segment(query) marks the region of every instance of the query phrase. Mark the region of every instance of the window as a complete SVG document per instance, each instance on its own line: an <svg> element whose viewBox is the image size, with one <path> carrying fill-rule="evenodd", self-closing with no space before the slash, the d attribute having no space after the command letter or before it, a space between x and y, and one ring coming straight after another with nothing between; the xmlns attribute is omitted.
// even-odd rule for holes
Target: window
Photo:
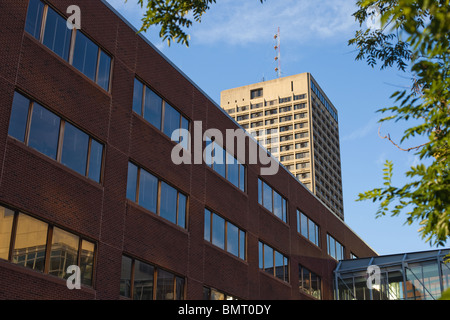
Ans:
<svg viewBox="0 0 450 320"><path fill-rule="evenodd" d="M93 81L100 85L104 90L109 91L109 82L111 66L111 58L93 42L89 39L81 32L77 32L76 37L72 64L75 67Z"/></svg>
<svg viewBox="0 0 450 320"><path fill-rule="evenodd" d="M231 183L245 193L246 188L245 185L245 173L246 169L244 165L240 163L237 159L225 150L218 144L213 141L210 137L206 137L205 160L206 164Z"/></svg>
<svg viewBox="0 0 450 320"><path fill-rule="evenodd" d="M332 257L337 260L343 260L344 258L344 248L342 244L338 242L335 238L328 234L327 235L327 242L328 254Z"/></svg>
<svg viewBox="0 0 450 320"><path fill-rule="evenodd" d="M138 204L144 208L181 227L186 229L187 205L187 196L145 170L129 162L128 167L127 189L126 193L128 199Z"/></svg>
<svg viewBox="0 0 450 320"><path fill-rule="evenodd" d="M28 145L53 159L56 159L57 153L60 124L60 118L37 103L33 103L30 130L28 140Z"/></svg>
<svg viewBox="0 0 450 320"><path fill-rule="evenodd" d="M289 269L288 258L281 253L264 243L259 240L259 268L275 277L280 279L286 282L289 282Z"/></svg>
<svg viewBox="0 0 450 320"><path fill-rule="evenodd" d="M45 21L44 32L43 36L42 43L62 58L67 61L69 60L70 42L71 42L72 30L68 29L66 23L68 21L51 8L47 6L47 13Z"/></svg>
<svg viewBox="0 0 450 320"><path fill-rule="evenodd" d="M203 300L238 300L238 299L230 295L224 293L215 289L207 287L203 287Z"/></svg>
<svg viewBox="0 0 450 320"><path fill-rule="evenodd" d="M22 266L48 274L51 274L63 279L67 279L71 275L66 273L68 265L76 265L80 267L81 273L81 284L89 286L93 284L93 274L95 244L76 235L15 210L0 206L0 224L1 228L0 239L0 258Z"/></svg>
<svg viewBox="0 0 450 320"><path fill-rule="evenodd" d="M317 246L320 246L319 242L320 236L319 230L319 226L311 220L304 214L301 211L297 210L297 232L299 233Z"/></svg>
<svg viewBox="0 0 450 320"><path fill-rule="evenodd" d="M134 86L133 103L132 108L134 112L141 116L147 121L165 134L171 139L173 132L177 129L182 129L189 130L189 120L181 115L182 114L165 101L151 89L135 77ZM188 148L188 141L181 141L182 146L186 149ZM181 134L180 136L174 138L173 141L180 143Z"/></svg>
<svg viewBox="0 0 450 320"><path fill-rule="evenodd" d="M216 214L205 208L205 214L204 237L205 240L243 260L246 260L246 233L235 225Z"/></svg>
<svg viewBox="0 0 450 320"><path fill-rule="evenodd" d="M78 128L53 113L39 104L29 99L15 91L8 133L12 137L17 139L34 149L61 163L69 168L90 179L97 182L101 182L101 173L103 158L103 145Z"/></svg>
<svg viewBox="0 0 450 320"><path fill-rule="evenodd" d="M253 99L258 98L263 96L263 89L261 88L257 89L255 89L250 91L250 99Z"/></svg>
<svg viewBox="0 0 450 320"><path fill-rule="evenodd" d="M277 217L286 223L287 221L287 200L281 196L278 192L273 189L266 183L262 180L258 178L258 198L259 204L263 205L265 208L271 212Z"/></svg>
<svg viewBox="0 0 450 320"><path fill-rule="evenodd" d="M109 91L110 76L111 70L111 57L97 45L89 39L80 31L67 28L67 19L58 13L51 7L38 0L30 0L25 28L26 31L47 47L62 58L70 63L81 72L105 90Z"/></svg>
<svg viewBox="0 0 450 320"><path fill-rule="evenodd" d="M299 266L299 287L300 291L304 292L312 296L317 299L321 299L321 279L319 276L305 268L300 265Z"/></svg>
<svg viewBox="0 0 450 320"><path fill-rule="evenodd" d="M294 95L294 101L304 99L306 98L306 94L302 94L298 95Z"/></svg>
<svg viewBox="0 0 450 320"><path fill-rule="evenodd" d="M148 263L135 259L124 256L122 256L122 264L120 284L120 295L126 297L136 300L184 300L185 284L185 280L181 277Z"/></svg>
<svg viewBox="0 0 450 320"><path fill-rule="evenodd" d="M300 152L302 153L297 153L295 156L296 159L301 159L309 157L309 152Z"/></svg>
<svg viewBox="0 0 450 320"><path fill-rule="evenodd" d="M287 97L283 98L279 98L279 104L286 103L291 101L292 97Z"/></svg>
<svg viewBox="0 0 450 320"><path fill-rule="evenodd" d="M30 0L29 3L26 21L25 30L29 33L34 37L38 39L39 39L41 33L42 21L42 17L44 9L44 4L39 0Z"/></svg>

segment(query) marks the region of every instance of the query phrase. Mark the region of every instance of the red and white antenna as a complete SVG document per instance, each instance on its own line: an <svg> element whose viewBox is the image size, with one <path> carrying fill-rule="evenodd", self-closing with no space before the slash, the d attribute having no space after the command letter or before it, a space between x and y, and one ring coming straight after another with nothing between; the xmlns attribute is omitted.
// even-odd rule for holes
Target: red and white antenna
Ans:
<svg viewBox="0 0 450 320"><path fill-rule="evenodd" d="M274 48L277 52L277 56L275 58L276 63L277 61L277 66L275 69L279 78L281 77L281 54L280 43L281 45L280 38L280 27L278 27L278 31L274 38L276 40L276 44Z"/></svg>

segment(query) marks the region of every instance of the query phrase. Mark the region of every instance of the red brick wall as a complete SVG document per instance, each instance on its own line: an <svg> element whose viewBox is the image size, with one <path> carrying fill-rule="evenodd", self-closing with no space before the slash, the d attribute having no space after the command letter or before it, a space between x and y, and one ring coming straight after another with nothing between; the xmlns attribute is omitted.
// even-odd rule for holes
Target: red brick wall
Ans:
<svg viewBox="0 0 450 320"><path fill-rule="evenodd" d="M63 280L0 260L0 299L118 299L121 259L124 253L164 268L187 278L187 299L202 299L202 285L213 287L243 299L310 299L298 290L298 263L323 277L323 298L332 299L332 271L336 263L326 254L326 233L330 231L346 248L347 259L350 251L361 257L376 254L283 168L277 175L263 178L288 199L288 224L281 222L258 204L257 183L260 166L250 165L247 171L247 192L243 193L204 165L175 165L169 160L174 143L162 133L131 112L135 73L192 121L203 121L203 128L236 129L236 125L197 88L99 0L78 0L81 9L83 30L113 56L112 93L107 93L24 31L27 1L0 1L0 176L0 202L96 242L97 249L94 287L68 291ZM69 120L106 145L103 184L96 184L8 136L8 125L13 96L15 89L21 90L65 119ZM129 158L189 196L188 229L184 230L126 200L127 167ZM205 205L247 231L247 261L240 260L203 240L203 222ZM290 258L290 284L285 283L258 270L258 244L259 238ZM320 226L322 247L318 248L296 233L296 212L298 207ZM60 0L51 2L62 14L73 1Z"/></svg>

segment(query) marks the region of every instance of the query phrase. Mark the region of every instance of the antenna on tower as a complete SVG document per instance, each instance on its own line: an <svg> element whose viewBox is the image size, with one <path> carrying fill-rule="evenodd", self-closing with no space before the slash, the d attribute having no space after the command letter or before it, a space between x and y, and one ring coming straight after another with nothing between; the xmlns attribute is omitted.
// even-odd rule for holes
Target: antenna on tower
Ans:
<svg viewBox="0 0 450 320"><path fill-rule="evenodd" d="M275 69L275 73L276 71L279 78L281 77L281 54L280 43L281 45L280 36L280 27L278 27L278 31L276 35L275 33L274 39L276 40L276 44L274 48L276 50L277 54L276 58L275 56L275 61L277 62L277 66Z"/></svg>

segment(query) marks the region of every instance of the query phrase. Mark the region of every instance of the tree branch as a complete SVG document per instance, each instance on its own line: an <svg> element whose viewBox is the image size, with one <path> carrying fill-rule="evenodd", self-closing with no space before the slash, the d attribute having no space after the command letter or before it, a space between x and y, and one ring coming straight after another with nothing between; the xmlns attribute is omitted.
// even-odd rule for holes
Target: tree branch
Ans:
<svg viewBox="0 0 450 320"><path fill-rule="evenodd" d="M383 139L387 139L395 146L399 149L403 151L410 152L408 151L420 149L422 147L430 143L430 142L425 143L418 146L413 147L406 149L402 148L391 139L389 134L385 136L381 136L380 132L381 126L381 124L378 130L378 133L379 137Z"/></svg>

